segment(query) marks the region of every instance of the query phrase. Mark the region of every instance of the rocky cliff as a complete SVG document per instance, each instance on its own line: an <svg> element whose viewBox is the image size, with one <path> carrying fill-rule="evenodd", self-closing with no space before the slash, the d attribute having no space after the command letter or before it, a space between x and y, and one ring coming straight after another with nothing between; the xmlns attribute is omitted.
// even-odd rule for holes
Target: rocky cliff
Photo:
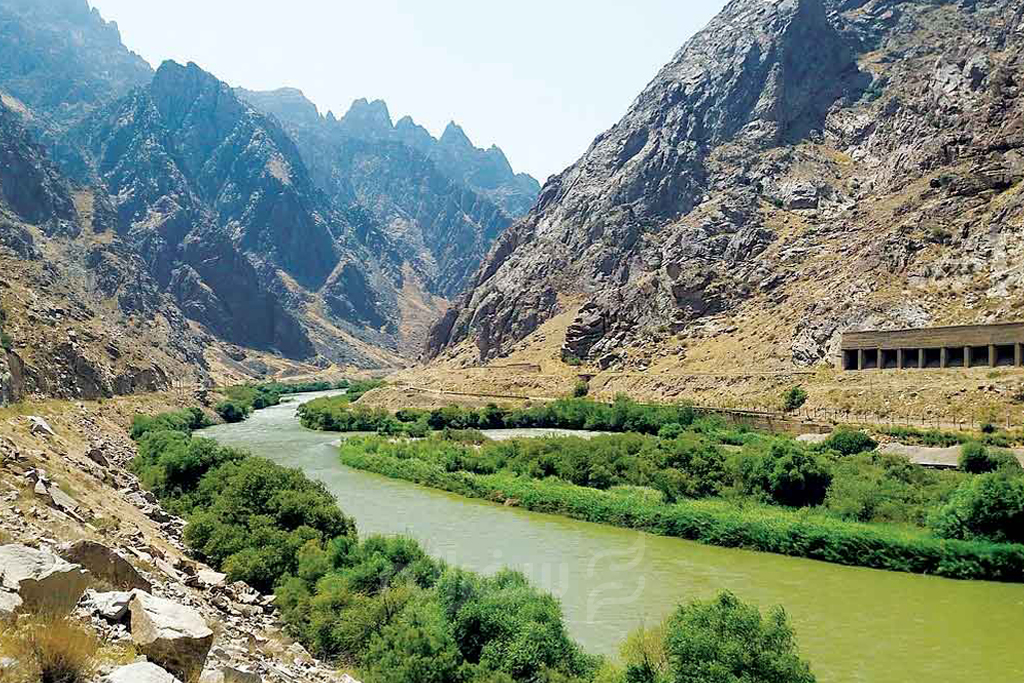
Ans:
<svg viewBox="0 0 1024 683"><path fill-rule="evenodd" d="M663 68L617 125L597 138L580 161L546 184L534 209L500 238L475 276L471 290L432 331L428 353L479 363L509 354L546 321L561 313L575 317L562 334L562 353L616 368L644 368L663 360L694 369L751 368L784 369L832 360L842 331L859 326L969 322L1016 317L1022 259L1019 235L1024 219L1020 86L1024 3L1018 1L952 2L877 0L734 0Z"/></svg>
<svg viewBox="0 0 1024 683"><path fill-rule="evenodd" d="M330 363L390 367L419 352L429 323L464 285L496 237L514 219L497 200L525 209L537 192L526 177L514 175L507 163L483 171L482 158L505 157L467 145L449 153L446 164L463 164L450 172L401 138L382 103L359 103L341 120L323 116L295 90L261 94L235 90L194 64L164 63L156 72L123 45L116 24L106 22L83 0L0 0L0 100L45 165L11 167L0 189L8 209L41 232L43 251L58 233L77 244L61 247L72 254L89 253L87 264L108 291L124 278L109 261L113 253L136 270L149 296L174 307L184 323L217 340L323 366ZM88 197L90 216L102 225L106 252L97 254L90 231L82 228L79 197ZM21 144L4 129L2 144Z"/></svg>
<svg viewBox="0 0 1024 683"><path fill-rule="evenodd" d="M384 101L357 100L343 117L320 116L315 106L295 89L255 92L238 90L240 97L277 118L294 139L318 186L338 203L354 203L365 208L395 241L400 262L407 264L429 293L449 299L460 293L498 235L533 205L540 185L529 175L514 173L502 151L495 146L488 150L476 148L460 128L452 123L439 140L407 116L395 124Z"/></svg>
<svg viewBox="0 0 1024 683"><path fill-rule="evenodd" d="M36 394L74 398L94 398L168 387L175 381L205 381L206 373L199 337L190 331L182 313L147 274L140 258L114 235L115 213L103 194L73 187L60 173L43 148L35 143L17 113L0 104L0 272L0 328L4 340L0 352L0 403Z"/></svg>

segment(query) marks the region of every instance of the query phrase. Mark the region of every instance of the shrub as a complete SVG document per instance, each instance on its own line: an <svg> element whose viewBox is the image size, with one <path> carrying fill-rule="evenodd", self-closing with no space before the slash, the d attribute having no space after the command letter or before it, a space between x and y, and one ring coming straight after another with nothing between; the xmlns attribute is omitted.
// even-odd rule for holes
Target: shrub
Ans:
<svg viewBox="0 0 1024 683"><path fill-rule="evenodd" d="M967 442L961 448L961 454L959 460L959 467L962 471L973 474L981 474L1000 470L1004 470L1009 473L1020 473L1021 469L1019 461L1010 453L1003 451L989 449L979 442Z"/></svg>
<svg viewBox="0 0 1024 683"><path fill-rule="evenodd" d="M981 425L980 430L983 434L993 434L997 432L997 427L993 424L989 422L986 422Z"/></svg>
<svg viewBox="0 0 1024 683"><path fill-rule="evenodd" d="M589 394L590 388L589 383L583 380L578 380L575 385L573 392L573 397L577 398L581 398L585 397Z"/></svg>
<svg viewBox="0 0 1024 683"><path fill-rule="evenodd" d="M95 634L85 626L64 618L42 619L21 620L0 639L0 655L11 657L19 664L14 674L13 683L90 683L96 672L99 642Z"/></svg>
<svg viewBox="0 0 1024 683"><path fill-rule="evenodd" d="M435 601L422 599L411 604L370 642L367 660L373 663L370 672L372 680L381 683L445 683L458 680L461 657L442 610Z"/></svg>
<svg viewBox="0 0 1024 683"><path fill-rule="evenodd" d="M537 428L583 429L614 432L636 432L656 435L662 426L669 423L677 423L685 427L693 424L696 416L690 405L640 404L620 395L611 405L584 398L568 398L525 408L501 407L491 404L481 409L471 409L453 405L427 412L407 409L391 414L386 411L351 405L344 396L318 399L299 407L300 420L306 428L328 431L377 431L382 424L397 424L399 434L413 423L422 423L435 430L450 428L458 429Z"/></svg>
<svg viewBox="0 0 1024 683"><path fill-rule="evenodd" d="M968 473L979 474L992 471L996 468L995 464L990 458L987 448L982 444L978 442L970 442L962 445L959 461L959 465L960 469Z"/></svg>
<svg viewBox="0 0 1024 683"><path fill-rule="evenodd" d="M794 386L783 393L783 399L785 411L790 412L797 410L805 404L808 398L806 391L801 386Z"/></svg>
<svg viewBox="0 0 1024 683"><path fill-rule="evenodd" d="M798 507L819 505L823 502L832 479L832 473L828 462L820 455L787 440L775 440L766 451L756 451L746 450L735 462L736 475L742 490L751 494L764 493L772 500L783 505Z"/></svg>
<svg viewBox="0 0 1024 683"><path fill-rule="evenodd" d="M573 354L564 354L563 357L563 362L570 366L574 367L578 367L583 365L583 361L577 356Z"/></svg>
<svg viewBox="0 0 1024 683"><path fill-rule="evenodd" d="M745 604L727 591L713 600L705 602L693 602L678 609L668 622L665 644L671 669L670 680L679 683L812 683L816 680L807 663L799 657L793 632L782 607L773 608L765 619L755 606Z"/></svg>
<svg viewBox="0 0 1024 683"><path fill-rule="evenodd" d="M931 525L936 534L944 538L965 540L984 539L997 542L1024 543L1024 478L1010 476L998 472L975 476L964 482L954 493L949 502L936 513L931 520Z"/></svg>
<svg viewBox="0 0 1024 683"><path fill-rule="evenodd" d="M154 416L137 415L133 417L130 433L133 440L138 441L147 433L153 431L176 431L185 434L189 434L193 431L210 425L210 421L200 409L193 407L186 410L162 413Z"/></svg>
<svg viewBox="0 0 1024 683"><path fill-rule="evenodd" d="M658 434L659 438L668 439L675 439L680 437L684 433L684 429L679 423L670 423L660 427Z"/></svg>
<svg viewBox="0 0 1024 683"><path fill-rule="evenodd" d="M220 417L227 423L237 423L245 420L249 413L249 409L242 405L233 401L226 400L220 402L215 406L215 410Z"/></svg>
<svg viewBox="0 0 1024 683"><path fill-rule="evenodd" d="M824 442L824 447L835 451L843 455L850 455L873 450L878 446L877 442L864 432L848 428L837 428Z"/></svg>
<svg viewBox="0 0 1024 683"><path fill-rule="evenodd" d="M5 331L0 330L0 346L6 351L13 351L14 345L13 338Z"/></svg>

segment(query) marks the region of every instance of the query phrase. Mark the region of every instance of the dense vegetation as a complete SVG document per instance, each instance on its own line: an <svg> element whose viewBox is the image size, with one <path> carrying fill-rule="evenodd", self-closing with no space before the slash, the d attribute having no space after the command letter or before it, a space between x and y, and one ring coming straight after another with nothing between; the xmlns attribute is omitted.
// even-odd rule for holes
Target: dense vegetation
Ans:
<svg viewBox="0 0 1024 683"><path fill-rule="evenodd" d="M684 606L655 634L641 631L625 641L622 666L586 654L569 638L558 601L534 589L521 574L505 570L486 578L430 558L415 541L405 538L357 537L353 523L341 512L329 492L300 473L190 434L201 423L192 410L136 420L138 452L132 468L168 508L188 518L185 540L193 554L229 574L231 580L244 580L264 590L274 589L286 628L319 655L359 669L367 679L382 683L583 683L621 683L719 680L707 677L721 667L750 682L814 681L796 655L788 625L778 609L765 621L755 609L726 594L713 602ZM701 652L706 638L733 638L717 650ZM646 666L649 650L665 653L656 670ZM799 671L799 678L778 678L780 671ZM471 432L451 433L465 441L476 440ZM744 656L745 641L755 643Z"/></svg>
<svg viewBox="0 0 1024 683"><path fill-rule="evenodd" d="M494 404L478 409L463 408L455 405L433 410L403 409L393 413L384 410L349 404L344 397L326 397L309 402L300 407L299 415L304 427L337 432L371 431L383 434L421 436L432 430L455 429L550 428L657 434L664 425L675 424L684 427L691 425L698 416L689 405L641 404L619 396L612 405L583 398L565 399L523 408L500 407Z"/></svg>
<svg viewBox="0 0 1024 683"><path fill-rule="evenodd" d="M882 429L881 433L898 439L901 443L931 447L950 447L976 441L988 446L1007 448L1024 444L1024 432L1018 431L1004 431L996 430L992 424L984 425L980 435L966 432L950 431L935 429L925 429L903 426L895 426Z"/></svg>
<svg viewBox="0 0 1024 683"><path fill-rule="evenodd" d="M343 380L337 382L317 381L289 383L272 383L237 385L225 388L222 392L226 398L216 404L215 410L225 422L232 423L243 421L254 411L277 405L283 396L340 389L345 389L344 402L355 401L368 391L384 384L381 380Z"/></svg>
<svg viewBox="0 0 1024 683"><path fill-rule="evenodd" d="M956 577L1024 581L1024 547L1004 545L1018 542L1024 513L1024 481L1019 464L1002 461L991 481L961 472L926 470L896 456L857 450L876 446L866 435L839 429L821 446L808 446L790 439L727 429L704 417L683 428L674 422L662 428L658 437L636 434L608 434L588 440L579 437L526 439L478 444L441 432L421 441L366 436L345 441L340 448L344 464L473 497L516 502L526 508L711 543L821 559L833 562Z"/></svg>

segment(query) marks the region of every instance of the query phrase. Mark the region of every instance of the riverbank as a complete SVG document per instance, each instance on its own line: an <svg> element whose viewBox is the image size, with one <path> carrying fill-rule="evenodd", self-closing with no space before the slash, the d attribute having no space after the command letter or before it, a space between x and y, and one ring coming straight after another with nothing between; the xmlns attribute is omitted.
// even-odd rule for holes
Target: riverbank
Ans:
<svg viewBox="0 0 1024 683"><path fill-rule="evenodd" d="M446 467L412 458L396 458L366 449L358 439L340 445L340 460L344 465L464 496L582 520L695 541L711 545L768 552L841 564L962 579L1024 583L1024 546L973 541L946 540L892 526L844 522L807 510L796 511L761 505L738 505L720 500L681 500L673 504L653 500L641 492L631 495L570 484L554 480L538 480L504 473L478 474L462 471L447 471Z"/></svg>

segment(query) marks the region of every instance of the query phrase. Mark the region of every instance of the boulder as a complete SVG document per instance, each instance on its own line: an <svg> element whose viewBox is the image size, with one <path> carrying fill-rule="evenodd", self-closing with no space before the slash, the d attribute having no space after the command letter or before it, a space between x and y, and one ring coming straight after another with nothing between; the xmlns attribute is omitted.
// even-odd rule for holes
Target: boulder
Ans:
<svg viewBox="0 0 1024 683"><path fill-rule="evenodd" d="M137 590L152 592L152 585L118 552L98 542L87 540L80 540L61 550L60 554L67 561L81 565L97 577L104 579L117 589L127 591Z"/></svg>
<svg viewBox="0 0 1024 683"><path fill-rule="evenodd" d="M129 607L131 617L130 628L133 640L140 652L175 675L188 679L202 670L213 641L213 633L199 613L187 607L171 601L155 597L145 592L135 591Z"/></svg>
<svg viewBox="0 0 1024 683"><path fill-rule="evenodd" d="M46 420L41 417L35 416L27 416L30 423L30 432L35 435L57 436Z"/></svg>
<svg viewBox="0 0 1024 683"><path fill-rule="evenodd" d="M68 613L74 608L88 586L89 572L80 565L70 563L51 553L21 545L0 546L0 581L4 589L17 593L23 602L22 611Z"/></svg>
<svg viewBox="0 0 1024 683"><path fill-rule="evenodd" d="M91 593L90 597L93 608L93 612L108 621L115 622L120 622L127 616L129 609L129 605L133 596L133 591L121 592Z"/></svg>
<svg viewBox="0 0 1024 683"><path fill-rule="evenodd" d="M118 668L103 679L105 683L180 683L179 679L157 665L147 662L140 662Z"/></svg>
<svg viewBox="0 0 1024 683"><path fill-rule="evenodd" d="M19 595L15 593L4 591L0 591L0 625L14 620L21 608L23 603Z"/></svg>
<svg viewBox="0 0 1024 683"><path fill-rule="evenodd" d="M227 575L223 573L217 572L211 569L200 569L197 573L197 577L201 585L209 588L222 587L226 584Z"/></svg>
<svg viewBox="0 0 1024 683"><path fill-rule="evenodd" d="M221 668L224 683L262 683L262 677L258 674L245 667L239 667L225 666Z"/></svg>

